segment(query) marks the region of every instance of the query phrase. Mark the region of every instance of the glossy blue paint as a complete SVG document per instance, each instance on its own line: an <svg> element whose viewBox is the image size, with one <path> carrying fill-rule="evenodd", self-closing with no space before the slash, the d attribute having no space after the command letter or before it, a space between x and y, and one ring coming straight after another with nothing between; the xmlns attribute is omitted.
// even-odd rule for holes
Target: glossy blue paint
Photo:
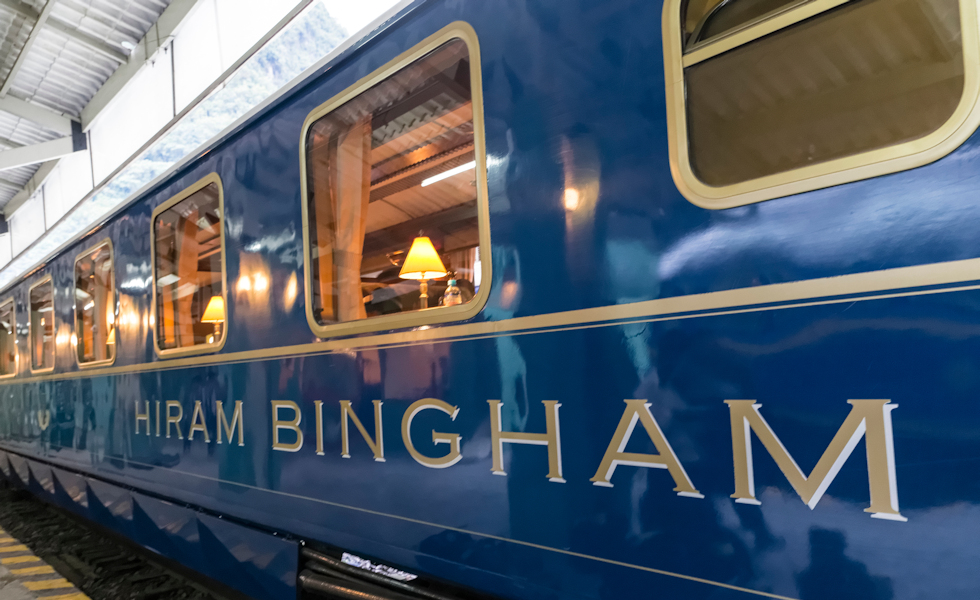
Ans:
<svg viewBox="0 0 980 600"><path fill-rule="evenodd" d="M153 354L150 327L150 215L154 207L210 172L218 172L225 188L228 282L250 269L267 271L271 292L257 299L229 292L227 354L316 341L304 318L302 233L297 142L307 113L450 22L466 20L479 35L485 112L493 276L489 300L476 323L978 257L977 135L944 160L910 171L730 210L710 211L693 206L678 193L668 170L659 2L620 0L492 2L449 0L420 3L365 44L342 56L11 290L23 324L27 287L45 273L55 277L60 332L70 332L72 257L107 236L113 239L121 307L117 368L158 361L161 369L31 383L26 375L0 386L0 445L10 453L10 471L39 494L51 494L47 471L30 471L25 455L54 464L55 497L72 497L84 515L223 581L247 571L268 597L288 597L294 563L259 560L260 550L226 556L210 570L204 555L237 545L250 531L183 508L186 504L253 524L259 540L270 530L328 544L506 598L747 598L755 592L791 598L901 599L978 596L980 488L977 484L980 292L971 290L788 308L779 304L754 312L607 323L594 327L441 341L171 369ZM813 511L804 504L760 445L754 459L759 506L736 504L728 399L758 399L763 414L804 471L809 473L849 412L848 399L887 398L900 406L893 412L897 483L904 523L871 519L862 441ZM677 497L667 471L620 466L609 489L590 482L630 398L644 398L703 499ZM565 484L548 481L545 448L507 445L504 477L492 475L488 399L503 400L505 430L545 431L543 400L559 400ZM134 402L180 400L188 417L196 400L207 401L212 444L135 433ZM426 469L411 459L401 440L401 416L411 401L437 397L461 409L455 421L433 410L413 422L418 450L433 457L446 450L425 441L429 430L461 433L463 461L445 470ZM351 459L340 457L339 400L350 400L370 431L374 399L384 399L385 463L378 463L352 427ZM273 451L269 400L293 400L301 406L306 444L297 454ZM215 444L213 401L243 401L247 445ZM567 176L597 185L598 197L577 213L562 205ZM325 456L314 453L314 405L324 401ZM69 353L59 347L58 372L77 370ZM42 431L31 414L50 409L53 425ZM298 300L288 303L282 292L293 277L299 282ZM652 444L635 435L628 451L654 453ZM197 520L174 528L189 513Z"/></svg>

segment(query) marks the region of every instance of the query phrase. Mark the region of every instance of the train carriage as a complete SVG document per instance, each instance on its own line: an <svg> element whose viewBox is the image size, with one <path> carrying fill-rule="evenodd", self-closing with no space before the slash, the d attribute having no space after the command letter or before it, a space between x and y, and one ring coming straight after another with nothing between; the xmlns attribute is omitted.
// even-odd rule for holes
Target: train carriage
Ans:
<svg viewBox="0 0 980 600"><path fill-rule="evenodd" d="M7 480L251 598L280 599L327 592L395 597L906 599L976 597L980 498L974 465L980 453L980 243L976 177L980 42L976 4L965 0L630 0L520 1L422 0L400 5L356 44L332 55L0 293L0 471Z"/></svg>

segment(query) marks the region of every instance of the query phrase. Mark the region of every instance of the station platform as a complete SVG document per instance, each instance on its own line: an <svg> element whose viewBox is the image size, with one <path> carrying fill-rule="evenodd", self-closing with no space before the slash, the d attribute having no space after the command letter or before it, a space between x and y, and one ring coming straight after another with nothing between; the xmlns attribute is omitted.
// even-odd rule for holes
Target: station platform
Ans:
<svg viewBox="0 0 980 600"><path fill-rule="evenodd" d="M89 600L88 596L82 593L52 567L31 552L27 546L0 529L0 600Z"/></svg>

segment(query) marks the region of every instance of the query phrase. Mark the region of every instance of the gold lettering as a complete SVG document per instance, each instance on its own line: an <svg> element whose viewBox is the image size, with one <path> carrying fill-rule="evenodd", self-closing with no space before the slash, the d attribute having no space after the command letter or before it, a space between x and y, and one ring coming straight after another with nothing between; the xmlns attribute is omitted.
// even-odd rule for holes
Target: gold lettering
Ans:
<svg viewBox="0 0 980 600"><path fill-rule="evenodd" d="M460 451L460 434L437 433L434 429L432 433L432 439L434 444L446 443L451 447L449 453L439 458L428 457L418 452L411 441L411 424L416 415L422 411L428 409L438 410L450 416L450 420L454 421L459 412L459 408L437 399L427 398L416 401L407 408L402 420L402 437L406 448L410 454L418 463L430 468L446 468L455 464L462 458Z"/></svg>
<svg viewBox="0 0 980 600"><path fill-rule="evenodd" d="M149 401L146 401L146 413L139 413L139 402L137 399L136 403L136 435L139 435L140 423L142 421L146 423L146 435L149 436L150 434L149 405Z"/></svg>
<svg viewBox="0 0 980 600"><path fill-rule="evenodd" d="M275 400L271 402L272 407L273 425L273 449L288 452L295 452L301 449L303 442L303 434L299 426L301 422L302 416L301 410L295 402L283 400ZM292 443L288 443L280 442L280 429L288 429L293 431L296 437L296 441ZM286 408L293 410L294 419L286 421L279 419L279 409Z"/></svg>
<svg viewBox="0 0 980 600"><path fill-rule="evenodd" d="M207 430L201 401L195 401L194 411L192 417L192 423L189 432L189 440L193 442L195 432L199 431L203 433L206 443L210 443L210 438Z"/></svg>
<svg viewBox="0 0 980 600"><path fill-rule="evenodd" d="M350 401L340 401L341 409L341 426L342 458L350 458L349 447L348 418L352 421L374 454L374 460L378 462L385 462L384 453L382 418L382 401L374 399L375 426L376 440L372 439L352 409Z"/></svg>
<svg viewBox="0 0 980 600"><path fill-rule="evenodd" d="M676 484L674 490L679 496L699 498L705 498L694 486L683 467L680 463L650 410L651 404L643 400L624 400L627 406L597 471L591 480L595 486L614 487L610 480L619 465L653 468L667 469ZM640 423L659 453L656 455L624 452L637 423Z"/></svg>
<svg viewBox="0 0 980 600"><path fill-rule="evenodd" d="M891 417L891 411L898 406L886 400L847 400L852 409L809 476L805 475L759 412L761 405L752 400L725 400L730 409L735 475L735 493L731 497L740 503L759 504L755 496L751 435L753 431L799 496L810 508L814 508L860 440L865 437L871 506L866 510L875 518L906 521L899 511L895 470Z"/></svg>
<svg viewBox="0 0 980 600"><path fill-rule="evenodd" d="M180 426L180 421L182 418L182 407L179 401L166 401L166 438L171 438L171 425L173 424L176 428L179 439L184 440ZM172 415L171 408L177 408L177 413Z"/></svg>
<svg viewBox="0 0 980 600"><path fill-rule="evenodd" d="M316 426L316 455L324 455L323 436L323 417L322 408L323 402L318 400L314 401Z"/></svg>
<svg viewBox="0 0 980 600"><path fill-rule="evenodd" d="M161 401L155 401L156 416L155 423L155 437L160 437L161 435L160 426L161 428L161 410L160 412L161 405Z"/></svg>
<svg viewBox="0 0 980 600"><path fill-rule="evenodd" d="M546 433L540 434L517 432L502 432L501 416L502 404L500 400L487 400L490 407L491 429L493 463L492 474L507 476L503 468L503 443L509 443L539 445L545 445L548 449L549 471L546 476L551 482L565 483L562 474L561 449L560 442L560 428L558 410L561 405L558 401L542 401L545 407L546 423Z"/></svg>
<svg viewBox="0 0 980 600"><path fill-rule="evenodd" d="M233 435L237 427L238 435L238 446L244 446L243 422L242 401L235 401L235 406L230 426L223 410L223 401L216 401L216 408L218 424L216 431L217 443L222 444L222 429L223 429L230 445L232 443Z"/></svg>

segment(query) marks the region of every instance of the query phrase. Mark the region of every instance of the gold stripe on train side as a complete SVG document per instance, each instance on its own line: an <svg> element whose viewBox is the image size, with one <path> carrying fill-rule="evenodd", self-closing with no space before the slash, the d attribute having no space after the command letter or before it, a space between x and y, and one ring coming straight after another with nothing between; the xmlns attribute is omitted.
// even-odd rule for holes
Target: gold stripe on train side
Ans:
<svg viewBox="0 0 980 600"><path fill-rule="evenodd" d="M24 379L0 381L0 386L31 381L61 380L104 375L168 370L195 366L249 362L295 356L414 345L614 326L626 321L654 322L773 310L911 296L928 295L980 289L980 258L954 261L853 274L645 301L628 304L598 307L494 321L417 328L405 331L203 356L188 357L130 365L46 375Z"/></svg>

